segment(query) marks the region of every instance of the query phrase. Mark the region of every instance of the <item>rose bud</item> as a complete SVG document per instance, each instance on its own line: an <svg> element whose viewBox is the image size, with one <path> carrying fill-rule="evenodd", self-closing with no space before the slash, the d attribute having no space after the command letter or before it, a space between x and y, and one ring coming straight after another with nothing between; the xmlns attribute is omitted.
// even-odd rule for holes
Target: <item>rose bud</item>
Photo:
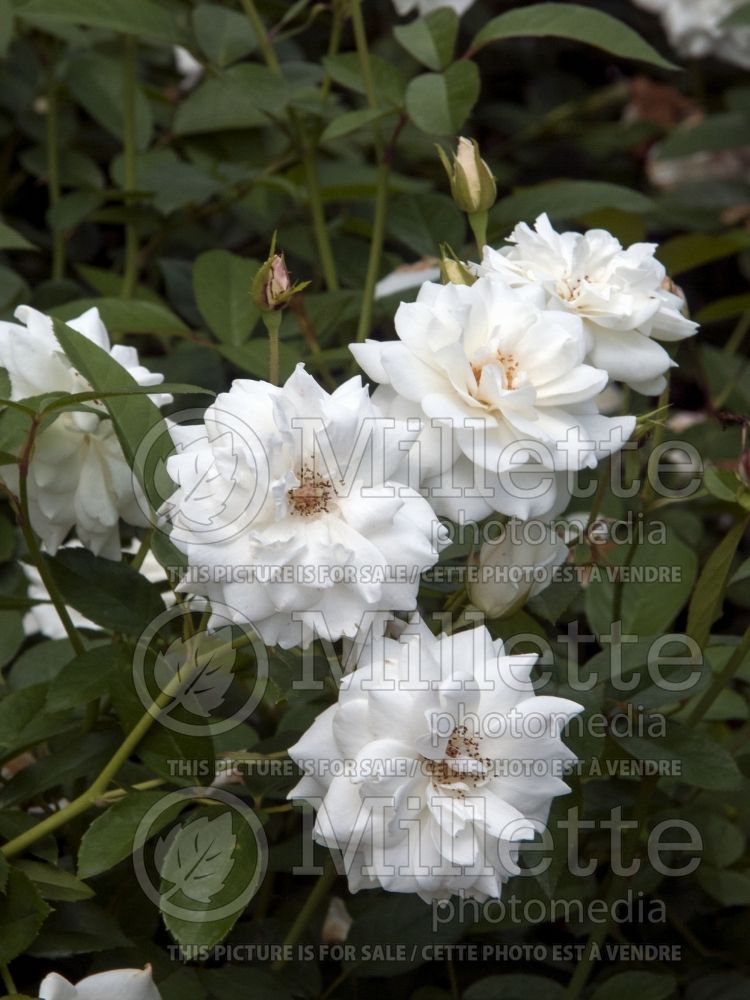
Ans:
<svg viewBox="0 0 750 1000"><path fill-rule="evenodd" d="M452 163L443 149L438 146L438 152L449 178L452 196L457 206L464 212L470 215L481 212L487 212L495 203L497 191L495 179L489 167L481 157L477 141L460 137Z"/></svg>

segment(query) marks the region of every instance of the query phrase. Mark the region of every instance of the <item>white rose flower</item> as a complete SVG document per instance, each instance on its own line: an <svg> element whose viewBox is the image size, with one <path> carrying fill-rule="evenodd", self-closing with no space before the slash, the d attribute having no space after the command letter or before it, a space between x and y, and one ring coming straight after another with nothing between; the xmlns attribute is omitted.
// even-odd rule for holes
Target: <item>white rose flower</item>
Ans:
<svg viewBox="0 0 750 1000"><path fill-rule="evenodd" d="M654 256L655 244L637 243L625 250L616 238L604 230L591 230L583 234L574 232L556 233L545 213L537 219L534 231L524 223L518 225L509 238L510 245L498 251L486 246L482 263L476 270L481 274L497 274L516 287L533 283L545 288L551 308L566 310L585 321L589 363L608 372L610 377L646 394L659 394L666 384L664 373L675 364L658 341L678 341L695 333L698 325L684 317L684 301L665 287L666 271Z"/></svg>
<svg viewBox="0 0 750 1000"><path fill-rule="evenodd" d="M596 465L599 459L619 449L635 428L634 417L610 418L599 415L594 399L607 383L607 373L585 364L586 342L580 318L566 311L549 309L544 291L537 285L514 289L496 276L487 276L470 285L424 283L414 303L402 303L394 318L399 341L354 343L350 349L369 377L382 385L373 398L390 416L422 419L423 431L398 474L412 486L417 478L436 511L457 521L481 519L493 511L526 519L560 512L567 504L566 472Z"/></svg>
<svg viewBox="0 0 750 1000"><path fill-rule="evenodd" d="M472 603L492 619L512 615L529 600L547 588L554 580L554 571L567 560L568 547L551 526L539 521L522 522L512 518L504 527L503 534L496 541L488 540L482 545L477 562L478 579L469 585L469 595Z"/></svg>
<svg viewBox="0 0 750 1000"><path fill-rule="evenodd" d="M153 981L150 964L143 969L118 969L96 974L85 978L74 985L57 973L52 973L45 977L39 989L40 1000L114 1000L161 1000L161 995Z"/></svg>
<svg viewBox="0 0 750 1000"><path fill-rule="evenodd" d="M434 564L446 536L429 505L417 492L389 479L402 454L398 443L414 440L401 423L384 419L357 376L329 394L299 365L283 387L240 379L205 412L205 426L173 429L179 451L167 461L168 472L178 487L164 509L172 524L172 541L186 553L190 570L180 588L235 608L237 622L252 622L266 644L307 645L316 634L331 640L355 635L364 614L382 610L409 610L415 607L420 573Z"/></svg>
<svg viewBox="0 0 750 1000"><path fill-rule="evenodd" d="M474 0L393 0L394 6L397 12L400 16L404 16L416 10L419 15L424 16L440 8L451 8L460 16L473 5Z"/></svg>
<svg viewBox="0 0 750 1000"><path fill-rule="evenodd" d="M660 16L665 31L671 44L679 54L689 58L702 58L710 55L745 68L750 68L750 27L726 27L722 24L734 11L746 5L747 0L632 0L639 6Z"/></svg>
<svg viewBox="0 0 750 1000"><path fill-rule="evenodd" d="M64 412L38 434L28 474L28 495L31 524L47 551L53 554L73 528L79 540L96 555L115 560L121 558L119 520L141 527L146 523L135 494L134 479L104 405L89 402L88 408L100 411L101 415L89 412ZM14 313L22 325L0 321L0 364L8 371L13 401L52 392L78 393L91 391L91 386L73 367L58 344L49 316L23 305ZM94 307L67 324L112 356L140 386L157 386L165 377L142 366L135 348L110 344L109 335ZM2 477L12 491L18 492L18 469L13 464L2 467ZM170 395L157 393L150 397L159 406L171 401Z"/></svg>
<svg viewBox="0 0 750 1000"><path fill-rule="evenodd" d="M323 712L289 753L305 773L288 798L306 800L318 809L313 835L318 842L342 853L351 891L378 886L390 891L416 893L427 902L460 892L480 900L500 897L503 883L519 872L517 861L522 842L533 838L547 820L552 800L570 790L560 776L576 757L560 740L561 727L582 708L570 700L535 694L529 677L536 655L508 656L483 626L437 639L418 618L396 638L380 639L364 652L355 671L343 677L338 702ZM529 766L529 773L512 765L514 761Z"/></svg>

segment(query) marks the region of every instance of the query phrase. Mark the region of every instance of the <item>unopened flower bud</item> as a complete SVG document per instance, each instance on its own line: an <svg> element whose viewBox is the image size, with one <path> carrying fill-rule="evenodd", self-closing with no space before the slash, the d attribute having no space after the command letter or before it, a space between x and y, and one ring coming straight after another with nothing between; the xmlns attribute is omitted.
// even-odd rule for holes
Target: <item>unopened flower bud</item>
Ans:
<svg viewBox="0 0 750 1000"><path fill-rule="evenodd" d="M505 526L505 532L501 540L485 542L480 551L476 567L475 578L468 587L471 603L492 618L507 617L515 613L531 598L537 595L554 581L555 571L568 557L568 547L549 525L536 521L525 522L511 518Z"/></svg>
<svg viewBox="0 0 750 1000"><path fill-rule="evenodd" d="M275 252L275 237L269 256L256 273L252 285L251 293L253 301L257 308L264 312L278 311L286 305L291 297L307 286L308 282L292 284L283 253Z"/></svg>
<svg viewBox="0 0 750 1000"><path fill-rule="evenodd" d="M477 141L460 137L452 163L442 147L436 147L449 178L452 196L457 206L467 214L486 212L494 205L497 193L496 182L489 167L481 157Z"/></svg>

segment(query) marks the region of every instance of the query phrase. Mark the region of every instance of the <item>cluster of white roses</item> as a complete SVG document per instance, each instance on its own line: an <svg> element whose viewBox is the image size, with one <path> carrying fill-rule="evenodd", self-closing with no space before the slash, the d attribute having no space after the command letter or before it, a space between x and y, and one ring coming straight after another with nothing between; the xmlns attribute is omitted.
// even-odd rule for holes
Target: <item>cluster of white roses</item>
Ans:
<svg viewBox="0 0 750 1000"><path fill-rule="evenodd" d="M393 612L415 612L421 573L435 564L447 538L437 515L472 523L494 513L520 520L547 518L564 510L570 495L568 478L618 450L633 432L636 418L603 416L596 399L611 379L648 393L660 392L673 359L661 345L695 333L649 244L624 248L606 231L558 234L543 215L533 229L520 224L502 250L485 249L481 263L459 266L462 283L423 283L415 302L401 304L395 318L398 340L351 345L354 356L378 387L372 397L357 375L329 394L299 365L283 386L240 378L207 409L202 424L168 423L176 448L166 467L177 488L159 514L189 566L179 589L232 609L236 622L253 626L268 645L305 646L315 638L355 640L357 669L342 682L339 698L290 751L305 775L290 795L318 807L316 837L342 852L352 891L372 884L437 900L457 890L481 898L499 896L503 882L518 871L519 848L545 822L553 798L567 790L560 770L573 757L560 740L561 727L581 707L563 699L535 696L529 677L535 657L507 655L482 626L437 639L414 613L408 626L394 619ZM143 503L102 404L82 412L66 412L40 431L29 467L30 520L52 553L75 527L79 541L105 557L120 558L118 518L139 524ZM0 324L0 360L8 371L14 400L55 390L78 391L90 388L61 351L48 317L24 307L16 315L26 325ZM94 309L71 324L118 362L142 385L156 386L163 378L141 367L135 350L111 345ZM519 559L551 569L566 558L566 544L547 530L538 547L490 546L481 556L487 564ZM533 580L504 597L490 584L471 598L494 615L514 610L541 587ZM529 771L509 773L498 765L521 758ZM12 465L4 474L10 489L18 488ZM158 406L170 397L154 393Z"/></svg>

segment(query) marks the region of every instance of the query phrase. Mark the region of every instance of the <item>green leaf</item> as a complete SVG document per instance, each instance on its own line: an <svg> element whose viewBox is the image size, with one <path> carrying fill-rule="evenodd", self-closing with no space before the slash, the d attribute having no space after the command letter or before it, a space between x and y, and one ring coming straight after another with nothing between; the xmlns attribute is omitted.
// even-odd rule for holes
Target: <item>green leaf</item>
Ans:
<svg viewBox="0 0 750 1000"><path fill-rule="evenodd" d="M465 220L449 196L439 194L411 195L393 199L387 222L388 235L401 243L419 257L439 255L441 242L455 247L463 243L466 231Z"/></svg>
<svg viewBox="0 0 750 1000"><path fill-rule="evenodd" d="M750 143L750 118L738 112L726 112L707 117L696 124L681 126L673 130L671 134L656 147L658 160L667 160L681 158L698 152L713 151L743 146Z"/></svg>
<svg viewBox="0 0 750 1000"><path fill-rule="evenodd" d="M138 745L138 756L151 771L174 784L190 785L209 784L216 773L215 760L216 756L212 739L210 720L198 719L180 704L175 701L164 710L169 714L165 724L152 726ZM142 718L145 710L150 703L136 687L133 670L115 675L109 694L123 733L127 735ZM176 731L169 724L170 719L187 727L187 732ZM177 761L188 762L182 771L174 770Z"/></svg>
<svg viewBox="0 0 750 1000"><path fill-rule="evenodd" d="M45 706L47 689L45 684L36 683L6 694L0 701L0 757L5 759L11 756L15 756L23 750L46 740L59 733L66 719L58 713L46 713Z"/></svg>
<svg viewBox="0 0 750 1000"><path fill-rule="evenodd" d="M721 616L724 597L728 583L732 562L747 525L747 520L736 522L709 556L699 576L691 598L688 611L687 632L694 639L701 649L705 648L715 621Z"/></svg>
<svg viewBox="0 0 750 1000"><path fill-rule="evenodd" d="M37 249L32 243L19 233L6 224L0 221L0 250L33 250Z"/></svg>
<svg viewBox="0 0 750 1000"><path fill-rule="evenodd" d="M688 599L694 582L697 569L697 558L694 550L684 543L673 533L664 544L644 540L638 547L630 566L623 566L627 556L628 545L617 545L612 551L609 563L595 566L597 571L586 590L585 605L589 622L598 635L609 633L612 627L615 581L619 576L622 580L622 627L624 632L646 637L661 634L667 630Z"/></svg>
<svg viewBox="0 0 750 1000"><path fill-rule="evenodd" d="M208 250L198 257L193 266L193 288L198 308L212 331L218 339L228 344L241 345L250 337L260 315L251 298L251 287L253 278L260 265L258 261L246 259L222 249Z"/></svg>
<svg viewBox="0 0 750 1000"><path fill-rule="evenodd" d="M392 113L392 109L383 110L375 109L360 109L353 111L347 112L334 119L324 130L320 137L321 142L338 139L383 118Z"/></svg>
<svg viewBox="0 0 750 1000"><path fill-rule="evenodd" d="M123 141L124 98L123 73L118 59L91 52L82 51L68 63L65 79L75 99L100 126L121 142ZM153 117L150 105L141 88L137 86L135 94L135 136L137 149L147 149L151 139L153 128Z"/></svg>
<svg viewBox="0 0 750 1000"><path fill-rule="evenodd" d="M375 91L379 104L394 107L401 107L406 84L401 72L390 62L374 54L370 54L370 61ZM324 69L334 82L359 94L366 94L361 72L359 58L355 51L331 56L324 56L322 62Z"/></svg>
<svg viewBox="0 0 750 1000"><path fill-rule="evenodd" d="M708 813L698 818L697 823L700 830L703 842L703 853L705 861L714 867L723 868L731 866L743 856L746 844L746 836L739 826L718 813Z"/></svg>
<svg viewBox="0 0 750 1000"><path fill-rule="evenodd" d="M268 375L268 344L259 338L239 346L224 344L217 345L220 354L237 367L259 378L266 379ZM280 377L282 382L290 375L299 360L299 352L289 345L282 342L279 346L280 368Z"/></svg>
<svg viewBox="0 0 750 1000"><path fill-rule="evenodd" d="M111 30L145 37L171 44L179 44L184 40L171 14L163 7L151 0L66 0L62 3L57 0L29 0L16 9L17 16L28 22L43 27L64 24L74 24Z"/></svg>
<svg viewBox="0 0 750 1000"><path fill-rule="evenodd" d="M727 502L736 503L739 485L736 475L729 470L719 469L710 463L705 466L703 483L707 491L716 498Z"/></svg>
<svg viewBox="0 0 750 1000"><path fill-rule="evenodd" d="M86 549L62 549L53 557L46 557L54 579L66 603L99 626L117 632L138 635L148 623L164 611L164 605L157 587L126 562L118 562L96 557Z"/></svg>
<svg viewBox="0 0 750 1000"><path fill-rule="evenodd" d="M433 135L454 135L460 128L476 103L480 92L480 78L477 66L469 60L461 60L456 62L443 73L427 73L414 78L409 84L406 91L406 109L414 124L424 132Z"/></svg>
<svg viewBox="0 0 750 1000"><path fill-rule="evenodd" d="M450 8L444 7L433 11L425 17L420 17L405 25L399 25L394 28L394 36L401 46L421 64L432 70L439 71L445 69L452 61L459 24L458 14Z"/></svg>
<svg viewBox="0 0 750 1000"><path fill-rule="evenodd" d="M204 808L193 811L190 818L157 849L161 879L161 909L167 929L180 944L211 947L225 937L247 905L248 895L258 878L261 861L255 836L245 819L233 808Z"/></svg>
<svg viewBox="0 0 750 1000"><path fill-rule="evenodd" d="M257 41L247 17L244 14L215 3L197 5L192 14L192 23L197 41L207 58L216 66L222 68L253 52L257 47Z"/></svg>
<svg viewBox="0 0 750 1000"><path fill-rule="evenodd" d="M359 910L347 938L347 943L353 946L355 958L344 961L344 969L351 970L355 977L375 976L391 978L408 972L422 963L427 946L439 947L452 942L463 936L464 930L456 911L449 911L447 919L436 928L430 918L430 909L415 895L399 895L384 893L367 900L367 907ZM402 952L398 957L388 955L388 951L397 952ZM383 950L371 948L375 941Z"/></svg>
<svg viewBox="0 0 750 1000"><path fill-rule="evenodd" d="M47 691L46 704L47 711L52 713L65 711L88 703L107 694L111 687L115 673L130 670L132 663L132 656L128 648L121 644L96 646L69 661L51 682Z"/></svg>
<svg viewBox="0 0 750 1000"><path fill-rule="evenodd" d="M127 461L137 477L154 509L158 509L169 491L164 481L167 477L164 464L173 447L168 430L160 411L146 395L105 398L104 403L110 415ZM137 384L130 374L105 351L59 320L53 319L55 335L69 359L94 388L102 391L131 387ZM145 440L153 442L145 454L142 445ZM157 489L157 474L161 480Z"/></svg>
<svg viewBox="0 0 750 1000"><path fill-rule="evenodd" d="M664 58L648 43L626 24L597 9L576 4L556 3L545 3L509 11L494 18L485 24L473 41L471 50L475 51L491 42L521 37L556 37L589 44L619 57L641 61L667 69L678 69L675 65Z"/></svg>
<svg viewBox="0 0 750 1000"><path fill-rule="evenodd" d="M742 315L750 309L750 293L722 298L714 303L699 310L695 317L698 322L703 325L735 318Z"/></svg>
<svg viewBox="0 0 750 1000"><path fill-rule="evenodd" d="M700 788L721 791L734 791L741 782L742 776L732 756L723 746L712 740L700 729L690 728L668 721L664 737L650 737L637 735L613 736L616 742L634 758L644 761L663 761L675 763L679 772L674 775L675 780Z"/></svg>
<svg viewBox="0 0 750 1000"><path fill-rule="evenodd" d="M42 898L51 901L74 901L91 898L94 894L93 890L74 875L53 865L39 861L29 860L20 860L16 865L34 884Z"/></svg>
<svg viewBox="0 0 750 1000"><path fill-rule="evenodd" d="M726 233L713 235L701 233L680 234L661 244L656 255L671 276L676 276L682 273L711 262L735 255L745 248L750 247L750 234L743 230L737 230Z"/></svg>
<svg viewBox="0 0 750 1000"><path fill-rule="evenodd" d="M90 265L80 264L74 269L84 282L100 295L107 298L118 299L119 292L122 284L122 276L106 268L97 267ZM151 301L167 309L166 304L160 296L146 285L139 283L136 288L135 296L137 301Z"/></svg>
<svg viewBox="0 0 750 1000"><path fill-rule="evenodd" d="M74 656L74 652L67 637L55 640L43 639L28 647L15 661L10 670L9 683L15 691L51 681Z"/></svg>
<svg viewBox="0 0 750 1000"><path fill-rule="evenodd" d="M8 875L10 870L9 863L4 854L0 853L0 893L4 893L7 883Z"/></svg>
<svg viewBox="0 0 750 1000"><path fill-rule="evenodd" d="M103 391L94 390L80 393L75 393L55 399L43 408L41 413L46 416L50 414L66 411L80 410L97 414L98 411L85 405L88 402L99 400L142 395L151 396L154 392L154 386L137 386L127 389ZM203 389L199 386L182 383L159 383L158 388L159 392L179 395L183 394L192 395L198 394L215 395L212 390Z"/></svg>
<svg viewBox="0 0 750 1000"><path fill-rule="evenodd" d="M0 962L7 964L27 949L35 939L50 910L29 878L16 867L10 869L5 891L0 897Z"/></svg>
<svg viewBox="0 0 750 1000"><path fill-rule="evenodd" d="M0 790L0 802L3 808L28 802L51 790L76 781L88 782L93 779L105 765L119 745L118 735L112 727L88 733L86 741L75 739L62 743L58 742L54 753L40 757L33 763L19 771ZM55 735L60 736L65 731L62 725Z"/></svg>
<svg viewBox="0 0 750 1000"><path fill-rule="evenodd" d="M152 204L160 212L166 215L191 205L196 206L202 204L222 191L223 185L208 173L193 164L180 159L172 150L158 149L140 153L136 161L137 188L149 196ZM111 174L118 184L125 184L124 157L120 155L111 164Z"/></svg>
<svg viewBox="0 0 750 1000"><path fill-rule="evenodd" d="M55 232L64 232L74 229L99 206L103 199L103 193L98 191L78 191L70 194L63 195L57 203L49 208L46 215L47 224Z"/></svg>
<svg viewBox="0 0 750 1000"><path fill-rule="evenodd" d="M30 955L52 959L133 946L120 927L115 917L102 907L89 900L82 900L75 903L62 901L56 904L54 911L48 918L38 939L30 949Z"/></svg>
<svg viewBox="0 0 750 1000"><path fill-rule="evenodd" d="M706 893L725 907L741 906L745 907L750 906L750 873L746 871L739 871L727 869L722 869L703 863L696 872L696 880Z"/></svg>
<svg viewBox="0 0 750 1000"><path fill-rule="evenodd" d="M19 611L9 610L0 611L0 668L12 660L24 642L23 618Z"/></svg>
<svg viewBox="0 0 750 1000"><path fill-rule="evenodd" d="M637 191L610 182L560 180L520 189L498 202L490 212L491 237L497 238L520 221L531 223L544 211L554 220L577 220L596 210L613 207L637 214L650 213L655 207L653 200Z"/></svg>
<svg viewBox="0 0 750 1000"><path fill-rule="evenodd" d="M675 977L670 974L652 973L644 971L631 971L616 974L610 978L596 989L591 1000L632 1000L636 997L640 1000L665 1000L675 994L677 989L677 983Z"/></svg>
<svg viewBox="0 0 750 1000"><path fill-rule="evenodd" d="M30 830L39 823L39 817L31 815L26 811L16 810L0 810L0 835L5 843ZM30 854L47 861L56 863L58 859L57 842L52 834L47 834L34 842L28 849Z"/></svg>
<svg viewBox="0 0 750 1000"><path fill-rule="evenodd" d="M268 124L270 116L279 115L287 104L289 90L284 80L267 68L256 64L246 63L232 67L219 76L204 80L180 105L175 117L174 132L179 135L206 133L227 130L246 129Z"/></svg>
<svg viewBox="0 0 750 1000"><path fill-rule="evenodd" d="M183 322L165 306L151 301L121 299L113 297L77 299L51 310L52 315L66 322L75 318L90 308L95 307L99 310L102 321L110 332L125 333L170 334L185 334L190 332Z"/></svg>
<svg viewBox="0 0 750 1000"><path fill-rule="evenodd" d="M158 807L165 797L165 793L157 791L130 791L125 798L109 807L106 812L94 819L82 838L79 850L77 871L80 878L91 878L104 872L131 856L134 850L135 836L141 822L149 811L154 809L154 819L147 832L149 838L154 836L175 820L188 801L175 801L160 811Z"/></svg>

